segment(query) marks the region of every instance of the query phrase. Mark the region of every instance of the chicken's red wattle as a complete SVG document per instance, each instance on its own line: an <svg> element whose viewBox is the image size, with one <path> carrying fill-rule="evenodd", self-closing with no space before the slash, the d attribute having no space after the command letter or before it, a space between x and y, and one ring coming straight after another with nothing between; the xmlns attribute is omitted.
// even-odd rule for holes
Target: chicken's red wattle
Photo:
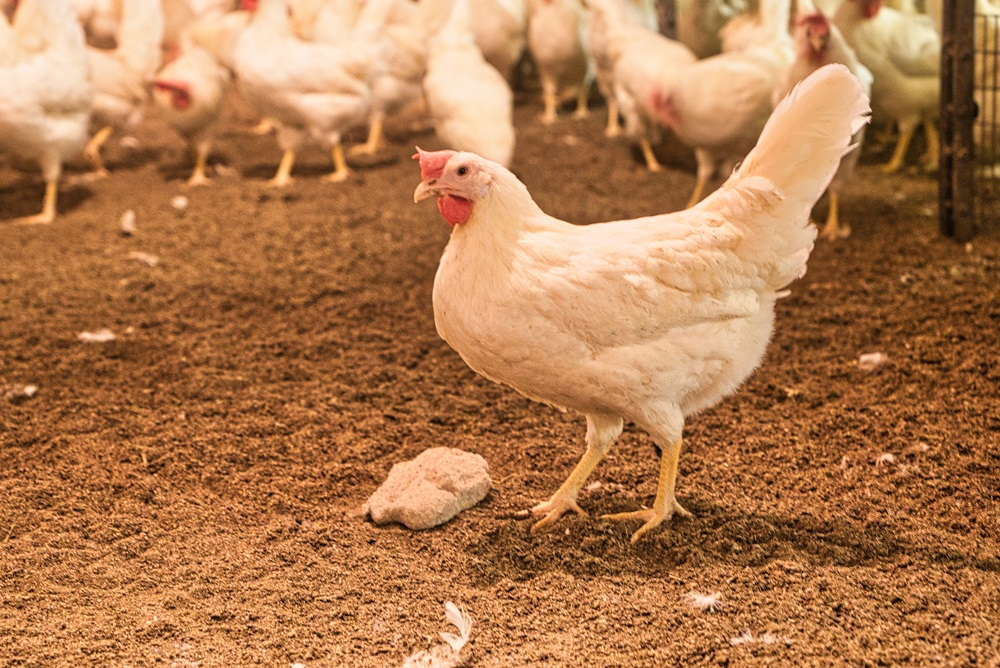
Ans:
<svg viewBox="0 0 1000 668"><path fill-rule="evenodd" d="M472 202L466 199L452 195L441 195L437 201L439 211L448 223L453 226L461 224L466 222L471 214L472 206Z"/></svg>

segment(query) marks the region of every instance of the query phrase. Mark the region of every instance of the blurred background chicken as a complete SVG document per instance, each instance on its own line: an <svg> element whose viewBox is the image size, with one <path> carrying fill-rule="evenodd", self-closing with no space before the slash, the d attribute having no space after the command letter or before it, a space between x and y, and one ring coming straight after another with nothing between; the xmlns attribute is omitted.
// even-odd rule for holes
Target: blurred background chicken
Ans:
<svg viewBox="0 0 1000 668"><path fill-rule="evenodd" d="M18 219L21 224L49 224L55 219L57 211L58 183L64 162L79 153L86 141L93 93L89 77L83 31L72 15L67 0L23 0L15 14L13 28L4 15L0 15L0 90L5 91L0 97L0 149L40 165L45 183L45 192L42 210L39 214Z"/></svg>
<svg viewBox="0 0 1000 668"><path fill-rule="evenodd" d="M527 34L527 8L524 0L470 0L469 12L472 19L472 30L477 45L486 61L500 72L509 83L513 81L516 68L526 48Z"/></svg>
<svg viewBox="0 0 1000 668"><path fill-rule="evenodd" d="M882 168L885 172L894 172L902 168L911 139L920 125L924 128L927 146L922 161L927 169L936 169L939 151L936 125L939 113L940 65L941 41L933 22L928 16L902 12L882 5L881 0L845 0L832 19L859 59L873 74L872 103L874 111L898 125L899 137L891 158Z"/></svg>
<svg viewBox="0 0 1000 668"><path fill-rule="evenodd" d="M599 41L603 43L603 51L594 61L600 60L605 69L602 74L611 90L610 113L621 114L625 120L625 134L638 143L649 171L658 171L662 168L651 147L659 138L658 126L647 110L646 100L664 90L672 90L680 73L696 61L695 55L683 44L665 37L641 23L628 19L619 0L589 0L589 12L592 34L600 30ZM608 132L613 134L613 121L609 118Z"/></svg>
<svg viewBox="0 0 1000 668"><path fill-rule="evenodd" d="M475 41L469 14L469 0L455 0L447 21L430 43L427 71L423 81L424 94L434 123L436 133L448 146L461 150L473 151L505 166L510 164L515 146L515 133L513 123L513 95L505 78L485 60Z"/></svg>
<svg viewBox="0 0 1000 668"><path fill-rule="evenodd" d="M264 117L272 119L278 124L278 142L284 153L271 185L284 186L290 183L297 148L306 137L331 150L335 169L326 179L335 182L345 181L349 174L341 141L343 133L363 124L371 106L371 86L380 65L377 38L392 6L392 0L368 0L348 40L338 46L304 41L294 34L287 8L283 0L261 0L247 28L242 31L235 47L234 62L240 88L246 98Z"/></svg>
<svg viewBox="0 0 1000 668"><path fill-rule="evenodd" d="M584 12L579 0L538 0L529 16L528 29L528 47L535 64L542 89L543 106L542 123L549 124L556 121L558 106L563 99L576 99L576 116L587 115L588 98L594 75L592 62L584 46Z"/></svg>
<svg viewBox="0 0 1000 668"><path fill-rule="evenodd" d="M840 34L838 29L820 12L815 8L810 0L799 0L794 35L796 56L794 62L780 74L772 98L775 106L801 81L824 65L835 63L845 65L861 84L866 95L870 95L873 77L870 71L860 63L853 51ZM828 216L819 234L830 241L850 235L850 228L840 224L839 213L840 191L851 178L861 152L860 148L864 135L864 127L851 140L860 147L845 155L828 188Z"/></svg>
<svg viewBox="0 0 1000 668"><path fill-rule="evenodd" d="M121 19L116 37L116 47L112 50L91 47L87 50L94 93L92 113L92 126L96 131L85 148L85 153L93 167L95 176L105 177L107 173L101 154L101 148L116 130L125 131L140 123L154 76L160 67L164 22L160 0L122 0Z"/></svg>
<svg viewBox="0 0 1000 668"><path fill-rule="evenodd" d="M762 16L757 33L740 44L743 48L702 59L681 70L672 85L657 88L642 102L648 105L648 111L660 124L672 130L683 143L693 149L697 163L696 184L687 206L692 206L700 199L708 182L722 166L724 171L730 171L754 145L772 110L771 98L780 73L794 60L794 50L788 28L790 8L785 0L761 0L759 11Z"/></svg>
<svg viewBox="0 0 1000 668"><path fill-rule="evenodd" d="M183 38L179 52L159 72L154 82L153 99L167 122L184 138L195 153L195 167L186 184L192 186L209 184L209 179L206 174L206 165L211 146L211 140L218 122L223 102L227 93L230 76L229 71L207 50L194 44L189 38Z"/></svg>

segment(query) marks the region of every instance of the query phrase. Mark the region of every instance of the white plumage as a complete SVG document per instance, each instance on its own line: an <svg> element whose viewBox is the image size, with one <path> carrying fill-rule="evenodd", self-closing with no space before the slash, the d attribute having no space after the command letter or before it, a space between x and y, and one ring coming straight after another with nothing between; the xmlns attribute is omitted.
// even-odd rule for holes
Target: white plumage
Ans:
<svg viewBox="0 0 1000 668"><path fill-rule="evenodd" d="M434 281L433 301L437 331L475 371L537 400L583 413L587 419L587 453L552 499L533 508L542 528L577 506L577 491L630 419L650 434L663 451L659 486L653 509L618 516L646 521L633 540L682 510L673 493L685 416L712 405L736 389L761 361L773 327L774 305L791 281L802 275L817 231L808 222L808 212L829 182L854 133L866 122L867 100L856 78L844 67L831 64L804 81L776 109L754 150L723 186L696 207L676 213L586 226L572 225L541 212L522 183L502 166L468 153L441 152L420 154L422 178L414 200L437 197L440 211L454 228Z"/></svg>

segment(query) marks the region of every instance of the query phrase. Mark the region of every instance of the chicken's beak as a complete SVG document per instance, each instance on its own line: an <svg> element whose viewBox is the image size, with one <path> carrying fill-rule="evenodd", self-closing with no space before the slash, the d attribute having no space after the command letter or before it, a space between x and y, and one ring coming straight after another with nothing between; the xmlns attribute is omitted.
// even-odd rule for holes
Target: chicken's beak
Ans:
<svg viewBox="0 0 1000 668"><path fill-rule="evenodd" d="M414 192L414 202L417 203L435 196L439 195L439 191L435 178L430 181L422 181L417 187Z"/></svg>

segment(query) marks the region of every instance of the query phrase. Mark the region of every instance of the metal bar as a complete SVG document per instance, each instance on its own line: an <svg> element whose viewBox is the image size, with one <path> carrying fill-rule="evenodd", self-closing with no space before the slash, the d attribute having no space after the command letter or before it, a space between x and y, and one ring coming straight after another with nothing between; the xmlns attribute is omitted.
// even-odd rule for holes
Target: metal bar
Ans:
<svg viewBox="0 0 1000 668"><path fill-rule="evenodd" d="M976 107L974 99L975 77L975 0L959 0L954 3L953 75L952 79L953 93L952 98L953 118L953 220L952 235L956 240L964 242L972 238L975 232L975 154L973 125L976 121Z"/></svg>
<svg viewBox="0 0 1000 668"><path fill-rule="evenodd" d="M954 236L954 193L953 189L954 153L954 131L953 78L955 54L955 5L963 0L944 0L942 4L942 45L941 54L939 132L940 136L939 159L939 226L942 234L949 237Z"/></svg>

